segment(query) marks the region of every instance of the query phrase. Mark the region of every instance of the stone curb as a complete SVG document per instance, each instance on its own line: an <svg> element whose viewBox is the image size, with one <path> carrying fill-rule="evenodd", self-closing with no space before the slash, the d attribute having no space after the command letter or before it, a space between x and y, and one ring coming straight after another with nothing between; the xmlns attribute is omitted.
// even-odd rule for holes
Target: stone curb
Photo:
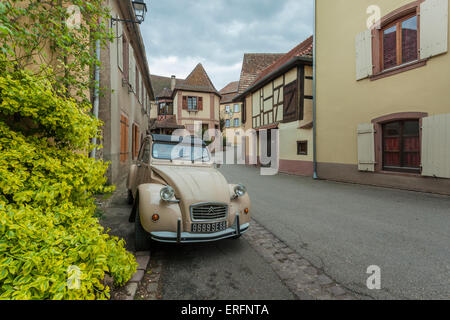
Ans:
<svg viewBox="0 0 450 320"><path fill-rule="evenodd" d="M315 267L308 261L301 256L276 237L256 221L252 220L250 228L243 236L250 244L271 266L282 281L299 300L352 300L359 299L357 296L336 282L321 270Z"/></svg>
<svg viewBox="0 0 450 320"><path fill-rule="evenodd" d="M140 252L132 253L135 257L138 264L137 270L133 277L129 280L125 286L126 296L123 300L134 300L136 295L137 290L140 283L144 277L146 271L150 261L150 251L144 251Z"/></svg>

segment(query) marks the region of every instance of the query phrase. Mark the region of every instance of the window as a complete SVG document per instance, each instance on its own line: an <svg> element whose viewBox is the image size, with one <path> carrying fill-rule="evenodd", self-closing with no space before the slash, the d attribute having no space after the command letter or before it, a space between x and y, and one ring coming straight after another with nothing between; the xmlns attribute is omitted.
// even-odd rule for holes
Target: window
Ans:
<svg viewBox="0 0 450 320"><path fill-rule="evenodd" d="M420 172L420 165L421 161L420 156L420 131L419 120L406 120L402 121L396 121L383 124L382 128L383 140L383 170L400 171Z"/></svg>
<svg viewBox="0 0 450 320"><path fill-rule="evenodd" d="M228 128L230 127L230 120L228 119L226 119L225 123L225 127Z"/></svg>
<svg viewBox="0 0 450 320"><path fill-rule="evenodd" d="M128 130L129 126L128 123L128 119L125 115L121 115L120 125L121 133L120 138L121 136L120 151L120 162L126 162L128 159Z"/></svg>
<svg viewBox="0 0 450 320"><path fill-rule="evenodd" d="M381 53L382 65L382 70L391 68L414 61L418 59L418 19L415 13L414 14L404 17L387 26L382 29Z"/></svg>
<svg viewBox="0 0 450 320"><path fill-rule="evenodd" d="M239 108L239 104L235 104L234 107L234 111L235 113L240 112Z"/></svg>
<svg viewBox="0 0 450 320"><path fill-rule="evenodd" d="M231 111L230 105L227 105L225 109L226 109L226 113L230 113Z"/></svg>
<svg viewBox="0 0 450 320"><path fill-rule="evenodd" d="M132 129L132 158L135 159L136 159L139 151L139 127L135 124L133 124Z"/></svg>
<svg viewBox="0 0 450 320"><path fill-rule="evenodd" d="M234 127L239 127L240 126L239 122L239 118L235 118L234 121Z"/></svg>
<svg viewBox="0 0 450 320"><path fill-rule="evenodd" d="M191 111L196 111L197 109L197 97L188 97L188 110Z"/></svg>
<svg viewBox="0 0 450 320"><path fill-rule="evenodd" d="M307 155L308 153L308 142L306 141L297 141L297 155Z"/></svg>

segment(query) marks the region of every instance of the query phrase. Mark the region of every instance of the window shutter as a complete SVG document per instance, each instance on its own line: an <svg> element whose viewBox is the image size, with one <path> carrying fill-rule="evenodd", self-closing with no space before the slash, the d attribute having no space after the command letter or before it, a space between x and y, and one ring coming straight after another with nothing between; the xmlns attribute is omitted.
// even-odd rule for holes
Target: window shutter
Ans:
<svg viewBox="0 0 450 320"><path fill-rule="evenodd" d="M359 124L357 129L358 139L358 171L366 171L373 172L375 169L375 156L374 129L374 125L370 123L365 124Z"/></svg>
<svg viewBox="0 0 450 320"><path fill-rule="evenodd" d="M368 77L373 74L372 53L372 34L370 30L366 30L356 36L355 44L356 46L356 80L360 80Z"/></svg>
<svg viewBox="0 0 450 320"><path fill-rule="evenodd" d="M182 99L182 109L186 110L188 109L188 105L187 96L183 96Z"/></svg>
<svg viewBox="0 0 450 320"><path fill-rule="evenodd" d="M121 71L123 71L123 41L122 37L123 31L123 27L121 22L117 22L117 39L116 37L117 45L117 50L118 66ZM119 18L119 16L116 17Z"/></svg>
<svg viewBox="0 0 450 320"><path fill-rule="evenodd" d="M448 0L427 0L420 4L420 58L424 59L447 52L448 50Z"/></svg>
<svg viewBox="0 0 450 320"><path fill-rule="evenodd" d="M201 111L203 110L203 99L202 97L198 97L198 110Z"/></svg>
<svg viewBox="0 0 450 320"><path fill-rule="evenodd" d="M441 114L422 119L422 145L421 147L422 153L421 157L422 161L422 175L443 178L450 178L450 114Z"/></svg>
<svg viewBox="0 0 450 320"><path fill-rule="evenodd" d="M283 122L287 122L294 121L297 119L298 104L298 92L297 81L295 81L291 83L284 87L284 99L283 118Z"/></svg>

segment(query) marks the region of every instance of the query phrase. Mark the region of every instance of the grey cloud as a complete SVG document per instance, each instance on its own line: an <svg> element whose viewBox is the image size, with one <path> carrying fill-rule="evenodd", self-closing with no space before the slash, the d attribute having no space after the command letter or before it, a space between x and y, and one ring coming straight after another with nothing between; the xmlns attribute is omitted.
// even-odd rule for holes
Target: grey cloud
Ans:
<svg viewBox="0 0 450 320"><path fill-rule="evenodd" d="M230 81L238 80L240 71L233 67L242 61L242 57L245 52L286 52L312 34L313 0L167 0L161 1L153 0L148 2L149 11L145 21L141 26L151 70L155 69L160 70L154 64L161 60L170 56L176 56L179 64L196 58L204 64L216 87L220 89ZM214 74L208 69L208 65L215 70ZM187 66L180 66L180 70L184 70Z"/></svg>

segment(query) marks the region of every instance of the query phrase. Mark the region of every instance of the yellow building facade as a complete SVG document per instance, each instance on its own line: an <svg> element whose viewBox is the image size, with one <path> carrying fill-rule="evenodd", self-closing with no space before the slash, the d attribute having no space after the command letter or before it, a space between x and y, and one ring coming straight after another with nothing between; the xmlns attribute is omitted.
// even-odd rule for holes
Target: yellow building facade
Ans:
<svg viewBox="0 0 450 320"><path fill-rule="evenodd" d="M448 0L360 0L356 1L340 0L316 1L316 44L317 86L316 95L317 119L316 123L317 159L317 173L320 178L439 193L450 194L450 72L448 5Z"/></svg>

